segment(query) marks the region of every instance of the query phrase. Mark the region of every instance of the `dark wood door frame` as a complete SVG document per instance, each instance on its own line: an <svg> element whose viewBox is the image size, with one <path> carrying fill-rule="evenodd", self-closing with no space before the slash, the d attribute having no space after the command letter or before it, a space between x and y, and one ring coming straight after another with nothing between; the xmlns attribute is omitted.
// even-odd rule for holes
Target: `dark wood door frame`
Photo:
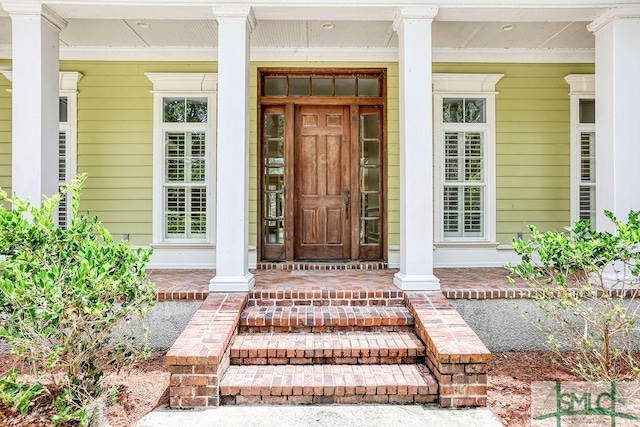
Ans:
<svg viewBox="0 0 640 427"><path fill-rule="evenodd" d="M294 198L295 188L295 167L288 163L285 171L286 193L284 207L285 222L284 227L285 236L283 247L284 256L275 257L267 250L264 238L264 197L263 193L264 179L264 156L262 140L263 126L263 111L273 110L274 107L285 115L285 159L295 159L296 111L297 107L306 105L313 106L341 106L347 109L350 128L350 191L351 198L349 226L352 231L350 235L350 259L387 259L387 206L386 189L387 177L386 154L386 76L382 69L383 75L381 97L274 97L258 96L258 182L258 260L280 260L295 261L295 202ZM380 252L368 251L360 245L360 167L359 139L360 114L361 106L365 112L374 107L380 107L381 135L380 151L382 180L380 199L381 220L380 225ZM346 70L314 70L314 73L344 73ZM309 70L276 70L280 72L309 74ZM375 73L377 70L351 70L354 72ZM258 90L262 94L262 79L259 77ZM264 72L270 73L270 70L259 70L259 76ZM369 253L380 253L380 256L370 256Z"/></svg>

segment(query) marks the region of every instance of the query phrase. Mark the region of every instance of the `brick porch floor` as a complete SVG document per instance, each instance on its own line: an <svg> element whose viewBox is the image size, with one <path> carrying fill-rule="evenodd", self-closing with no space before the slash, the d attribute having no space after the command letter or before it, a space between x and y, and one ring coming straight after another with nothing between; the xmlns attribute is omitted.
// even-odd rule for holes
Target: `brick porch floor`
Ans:
<svg viewBox="0 0 640 427"><path fill-rule="evenodd" d="M393 269L377 270L315 271L295 270L291 271L275 270L254 270L256 285L251 292L296 292L300 290L316 290L318 298L322 300L322 290L338 285L346 292L383 291L390 292L398 290L393 284L393 275L399 270ZM509 284L506 279L508 272L502 268L447 268L445 269L435 269L435 275L440 279L443 295L449 299L487 299L510 298L529 298L531 294L530 288L520 280L514 285ZM215 275L215 270L169 270L158 269L149 271L149 278L158 286L158 300L182 300L189 299L204 300L208 295L209 280ZM386 293L384 299L389 298ZM376 298L374 293L372 298Z"/></svg>

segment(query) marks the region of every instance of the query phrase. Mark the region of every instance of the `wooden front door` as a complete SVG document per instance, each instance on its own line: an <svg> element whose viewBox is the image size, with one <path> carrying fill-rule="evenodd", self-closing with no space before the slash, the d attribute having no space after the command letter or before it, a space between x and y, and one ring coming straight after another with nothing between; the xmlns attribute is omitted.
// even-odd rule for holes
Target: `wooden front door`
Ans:
<svg viewBox="0 0 640 427"><path fill-rule="evenodd" d="M294 243L294 256L298 259L350 259L351 239L350 225L351 205L350 117L348 106L297 106L295 118L295 135L294 150L295 154Z"/></svg>

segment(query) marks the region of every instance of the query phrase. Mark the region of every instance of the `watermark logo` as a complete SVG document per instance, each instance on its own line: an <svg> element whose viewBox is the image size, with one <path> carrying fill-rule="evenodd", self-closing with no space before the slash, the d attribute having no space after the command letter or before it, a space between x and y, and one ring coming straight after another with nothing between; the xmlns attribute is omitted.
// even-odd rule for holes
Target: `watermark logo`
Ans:
<svg viewBox="0 0 640 427"><path fill-rule="evenodd" d="M533 382L532 387L531 412L532 416L531 427L549 427L600 426L623 427L640 425L640 382L610 382Z"/></svg>

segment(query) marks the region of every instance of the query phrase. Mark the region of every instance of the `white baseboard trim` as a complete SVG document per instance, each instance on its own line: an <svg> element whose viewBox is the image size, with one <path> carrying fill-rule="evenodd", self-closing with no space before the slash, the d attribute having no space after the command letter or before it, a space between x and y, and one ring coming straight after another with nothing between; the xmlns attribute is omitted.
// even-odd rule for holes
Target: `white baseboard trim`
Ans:
<svg viewBox="0 0 640 427"><path fill-rule="evenodd" d="M152 257L146 268L155 269L215 269L216 251L214 247L205 248L201 247L190 248L184 246L180 247L154 247Z"/></svg>
<svg viewBox="0 0 640 427"><path fill-rule="evenodd" d="M501 267L510 262L514 263L520 260L513 250L503 245L496 247L494 246L485 248L479 247L466 247L462 246L441 248L434 249L434 267L441 268ZM389 268L400 268L400 247L397 245L390 245L388 249L388 264Z"/></svg>
<svg viewBox="0 0 640 427"><path fill-rule="evenodd" d="M514 263L518 262L519 258L513 250L499 249L495 247L483 248L476 247L468 248L461 247L451 248L439 248L434 251L434 267L439 268L447 268L498 267L502 267L509 262Z"/></svg>
<svg viewBox="0 0 640 427"><path fill-rule="evenodd" d="M154 251L150 261L146 267L150 269L216 269L216 250L214 246L206 247L196 247L190 248L184 245L172 247L158 246L153 248ZM248 259L249 269L255 269L257 266L257 248L254 246L249 246Z"/></svg>

